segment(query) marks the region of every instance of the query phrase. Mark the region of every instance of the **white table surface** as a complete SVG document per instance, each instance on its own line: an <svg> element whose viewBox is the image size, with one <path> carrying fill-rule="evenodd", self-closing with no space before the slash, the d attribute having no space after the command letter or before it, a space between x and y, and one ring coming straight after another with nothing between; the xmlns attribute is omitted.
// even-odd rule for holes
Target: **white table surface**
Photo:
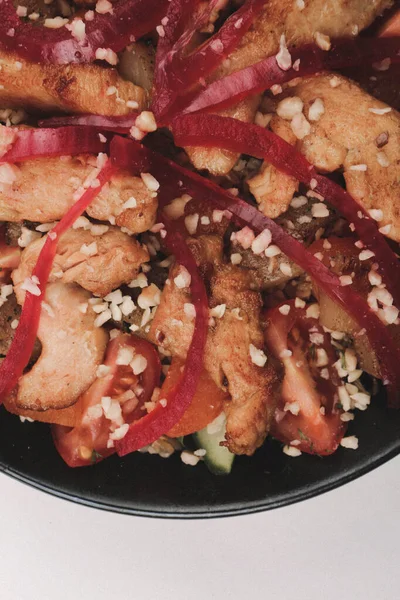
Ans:
<svg viewBox="0 0 400 600"><path fill-rule="evenodd" d="M214 599L255 600L397 600L400 596L400 456L371 473L337 490L299 504L265 513L233 518L191 521L149 519L112 514L72 504L32 489L5 476L0 475L0 600L210 600Z"/></svg>

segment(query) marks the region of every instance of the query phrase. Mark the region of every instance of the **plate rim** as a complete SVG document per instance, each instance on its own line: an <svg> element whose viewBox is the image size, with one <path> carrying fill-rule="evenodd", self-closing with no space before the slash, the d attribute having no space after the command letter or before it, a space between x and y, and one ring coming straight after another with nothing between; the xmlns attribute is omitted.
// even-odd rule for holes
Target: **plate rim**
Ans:
<svg viewBox="0 0 400 600"><path fill-rule="evenodd" d="M292 505L316 497L343 486L367 474L391 460L400 454L400 439L394 441L383 449L359 465L355 466L347 472L320 480L304 486L293 492L276 496L269 503L267 496L263 501L236 503L233 507L220 508L213 506L197 510L193 507L183 510L176 509L166 510L145 509L132 506L127 507L110 502L104 502L64 491L57 487L44 483L37 479L24 474L0 461L0 473L8 476L17 481L54 497L68 501L78 505L113 513L139 517L184 520L193 520L234 517L264 512Z"/></svg>

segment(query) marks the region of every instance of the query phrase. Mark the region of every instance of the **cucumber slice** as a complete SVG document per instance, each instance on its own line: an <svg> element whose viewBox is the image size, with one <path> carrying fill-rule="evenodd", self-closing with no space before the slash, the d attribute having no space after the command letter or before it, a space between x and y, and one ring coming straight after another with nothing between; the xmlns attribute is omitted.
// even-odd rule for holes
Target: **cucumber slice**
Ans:
<svg viewBox="0 0 400 600"><path fill-rule="evenodd" d="M231 471L235 455L229 451L226 447L220 446L220 442L225 439L225 426L224 423L218 431L211 433L207 430L207 427L193 435L193 439L198 447L206 450L204 461L211 472L216 475L228 475Z"/></svg>

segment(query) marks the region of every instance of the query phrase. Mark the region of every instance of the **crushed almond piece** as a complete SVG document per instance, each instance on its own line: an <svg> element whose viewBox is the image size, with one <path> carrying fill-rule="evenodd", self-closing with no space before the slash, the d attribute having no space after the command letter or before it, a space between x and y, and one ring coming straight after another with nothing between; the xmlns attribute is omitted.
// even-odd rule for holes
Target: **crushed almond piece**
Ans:
<svg viewBox="0 0 400 600"><path fill-rule="evenodd" d="M358 437L354 436L343 437L340 443L341 446L347 449L351 449L356 450L358 447Z"/></svg>
<svg viewBox="0 0 400 600"><path fill-rule="evenodd" d="M325 108L323 100L319 98L317 98L310 106L308 114L308 119L311 121L318 121L324 113L325 112Z"/></svg>
<svg viewBox="0 0 400 600"><path fill-rule="evenodd" d="M301 455L302 453L298 448L294 447L291 445L285 445L283 448L283 453L291 457L297 457Z"/></svg>
<svg viewBox="0 0 400 600"><path fill-rule="evenodd" d="M303 101L298 96L286 98L279 102L276 111L278 115L282 118L286 120L292 120L297 114L301 114L304 106Z"/></svg>
<svg viewBox="0 0 400 600"><path fill-rule="evenodd" d="M251 359L252 363L260 367L264 367L267 361L267 357L264 352L252 344L250 344L249 347L249 352Z"/></svg>
<svg viewBox="0 0 400 600"><path fill-rule="evenodd" d="M278 65L282 70L286 71L290 69L292 65L292 59L289 51L286 44L286 40L285 35L281 35L280 42L280 48L278 53L276 56L276 61Z"/></svg>
<svg viewBox="0 0 400 600"><path fill-rule="evenodd" d="M194 214L186 216L184 220L185 224L185 226L190 235L194 235L196 233L198 225L199 219L199 214L195 213Z"/></svg>
<svg viewBox="0 0 400 600"><path fill-rule="evenodd" d="M331 41L329 36L321 33L317 31L314 35L314 38L316 43L321 49L325 51L329 51L331 47Z"/></svg>
<svg viewBox="0 0 400 600"><path fill-rule="evenodd" d="M177 287L181 289L187 288L189 287L191 282L191 278L190 274L185 267L181 266L179 274L174 278L174 282Z"/></svg>
<svg viewBox="0 0 400 600"><path fill-rule="evenodd" d="M311 133L311 126L306 118L303 113L297 113L291 121L291 128L293 132L297 139L302 139Z"/></svg>

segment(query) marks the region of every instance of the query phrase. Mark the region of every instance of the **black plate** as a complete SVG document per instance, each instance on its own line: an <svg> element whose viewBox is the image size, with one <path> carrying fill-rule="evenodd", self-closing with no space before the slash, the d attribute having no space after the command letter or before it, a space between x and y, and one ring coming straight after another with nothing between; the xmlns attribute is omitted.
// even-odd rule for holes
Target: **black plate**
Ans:
<svg viewBox="0 0 400 600"><path fill-rule="evenodd" d="M400 453L400 411L388 411L382 399L374 399L373 404L365 413L357 412L355 422L350 424L349 433L359 436L359 449L355 451L341 448L331 457L321 458L304 455L298 458L290 458L282 453L281 444L270 441L251 458L240 457L236 460L232 474L227 477L216 477L209 473L203 464L193 467L185 466L177 455L169 459L135 453L123 459L113 457L91 468L69 469L55 451L48 426L37 423L21 423L18 418L1 409L0 420L0 470L39 489L70 500L102 509L137 515L180 518L211 517L249 513L270 509L306 499L343 484L367 472Z"/></svg>

